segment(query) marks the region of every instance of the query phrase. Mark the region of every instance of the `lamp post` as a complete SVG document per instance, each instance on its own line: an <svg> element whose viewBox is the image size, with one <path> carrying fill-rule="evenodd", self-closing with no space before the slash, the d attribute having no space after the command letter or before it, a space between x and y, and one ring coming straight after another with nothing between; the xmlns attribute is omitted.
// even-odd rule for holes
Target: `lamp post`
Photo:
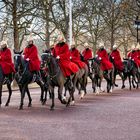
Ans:
<svg viewBox="0 0 140 140"><path fill-rule="evenodd" d="M72 42L72 0L69 0L69 44L71 48Z"/></svg>
<svg viewBox="0 0 140 140"><path fill-rule="evenodd" d="M137 15L135 22L136 27L137 31L137 44L139 41L139 32L138 32L140 25L140 21Z"/></svg>

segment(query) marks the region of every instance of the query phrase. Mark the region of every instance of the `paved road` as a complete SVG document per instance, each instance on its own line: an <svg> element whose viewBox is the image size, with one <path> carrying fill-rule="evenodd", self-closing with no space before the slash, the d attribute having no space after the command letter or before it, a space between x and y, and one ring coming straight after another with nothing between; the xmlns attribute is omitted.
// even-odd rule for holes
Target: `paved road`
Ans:
<svg viewBox="0 0 140 140"><path fill-rule="evenodd" d="M90 83L88 86L88 93L83 100L79 100L79 96L76 96L76 105L67 108L59 103L59 102L56 98L56 106L55 111L49 111L50 104L49 100L46 106L41 106L39 101L40 91L39 89L31 89L32 96L33 100L33 107L28 109L27 104L27 98L25 98L25 103L24 110L20 111L18 109L19 102L20 96L19 91L14 91L12 96L11 103L9 107L4 107L4 103L6 102L7 92L3 92L3 104L0 110L0 140L140 140L140 90L133 89L132 91L129 91L127 86L124 90L117 88L113 91L112 95L104 93L96 97L92 92ZM120 81L117 81L119 85L121 85Z"/></svg>

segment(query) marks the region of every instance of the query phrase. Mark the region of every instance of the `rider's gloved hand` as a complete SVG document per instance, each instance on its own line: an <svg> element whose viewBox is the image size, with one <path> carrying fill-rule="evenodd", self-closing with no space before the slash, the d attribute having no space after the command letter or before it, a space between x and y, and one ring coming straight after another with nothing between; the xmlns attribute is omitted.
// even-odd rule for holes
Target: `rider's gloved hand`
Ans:
<svg viewBox="0 0 140 140"><path fill-rule="evenodd" d="M100 60L103 58L99 57L99 61Z"/></svg>
<svg viewBox="0 0 140 140"><path fill-rule="evenodd" d="M71 59L72 59L71 55L70 58Z"/></svg>
<svg viewBox="0 0 140 140"><path fill-rule="evenodd" d="M57 56L56 59L60 59L60 56Z"/></svg>
<svg viewBox="0 0 140 140"><path fill-rule="evenodd" d="M131 59L131 57L128 58Z"/></svg>
<svg viewBox="0 0 140 140"><path fill-rule="evenodd" d="M26 58L26 61L30 61L30 59L28 58Z"/></svg>
<svg viewBox="0 0 140 140"><path fill-rule="evenodd" d="M23 59L25 56L26 55L22 55Z"/></svg>
<svg viewBox="0 0 140 140"><path fill-rule="evenodd" d="M114 59L114 57L111 58Z"/></svg>
<svg viewBox="0 0 140 140"><path fill-rule="evenodd" d="M96 58L99 56L96 54L95 57Z"/></svg>

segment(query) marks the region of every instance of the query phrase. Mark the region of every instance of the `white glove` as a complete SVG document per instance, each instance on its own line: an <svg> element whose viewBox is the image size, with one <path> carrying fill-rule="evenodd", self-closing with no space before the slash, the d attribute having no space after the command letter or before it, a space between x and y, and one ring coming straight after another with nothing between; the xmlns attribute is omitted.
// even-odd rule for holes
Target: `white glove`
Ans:
<svg viewBox="0 0 140 140"><path fill-rule="evenodd" d="M22 55L23 59L25 56L26 55Z"/></svg>
<svg viewBox="0 0 140 140"><path fill-rule="evenodd" d="M57 56L56 59L60 59L60 56Z"/></svg>
<svg viewBox="0 0 140 140"><path fill-rule="evenodd" d="M99 57L99 61L100 60L103 58Z"/></svg>
<svg viewBox="0 0 140 140"><path fill-rule="evenodd" d="M131 59L131 57L128 58Z"/></svg>
<svg viewBox="0 0 140 140"><path fill-rule="evenodd" d="M111 58L114 59L114 57Z"/></svg>
<svg viewBox="0 0 140 140"><path fill-rule="evenodd" d="M31 59L27 58L26 61L29 61Z"/></svg>
<svg viewBox="0 0 140 140"><path fill-rule="evenodd" d="M95 57L97 58L98 56L96 53Z"/></svg>
<svg viewBox="0 0 140 140"><path fill-rule="evenodd" d="M131 60L134 61L134 59Z"/></svg>
<svg viewBox="0 0 140 140"><path fill-rule="evenodd" d="M71 55L70 58L71 59L72 59Z"/></svg>

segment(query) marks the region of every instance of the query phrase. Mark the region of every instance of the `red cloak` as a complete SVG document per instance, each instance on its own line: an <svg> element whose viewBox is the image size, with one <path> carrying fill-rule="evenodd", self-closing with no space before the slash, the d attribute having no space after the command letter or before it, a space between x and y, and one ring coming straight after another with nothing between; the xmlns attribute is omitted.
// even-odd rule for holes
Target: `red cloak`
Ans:
<svg viewBox="0 0 140 140"><path fill-rule="evenodd" d="M111 62L109 60L108 55L105 49L99 49L97 52L98 58L101 58L101 68L103 71L108 70L113 68L113 66Z"/></svg>
<svg viewBox="0 0 140 140"><path fill-rule="evenodd" d="M92 50L88 48L87 48L83 50L82 55L84 57L84 61L87 65L88 64L88 60L92 58Z"/></svg>
<svg viewBox="0 0 140 140"><path fill-rule="evenodd" d="M130 56L132 60L133 59L137 66L138 67L140 67L140 60L138 54L138 52L134 50L134 51L129 52L128 55L128 59Z"/></svg>
<svg viewBox="0 0 140 140"><path fill-rule="evenodd" d="M71 61L77 64L79 68L84 68L86 64L80 60L80 52L77 50L79 49L73 48L71 50Z"/></svg>
<svg viewBox="0 0 140 140"><path fill-rule="evenodd" d="M9 48L5 48L1 50L0 51L0 64L4 73L5 74L9 74L13 72L15 72L14 64L12 62L11 52Z"/></svg>
<svg viewBox="0 0 140 140"><path fill-rule="evenodd" d="M25 54L24 59L30 58L28 59L30 59L29 62L29 69L31 72L34 71L39 71L40 69L40 65L41 63L39 59L38 54L37 47L34 45L30 46L32 47L26 47L24 51L24 56Z"/></svg>
<svg viewBox="0 0 140 140"><path fill-rule="evenodd" d="M123 64L121 59L120 54L118 50L113 50L110 55L114 61L115 68L118 70L122 71L123 69Z"/></svg>
<svg viewBox="0 0 140 140"><path fill-rule="evenodd" d="M65 77L68 76L69 76L74 73L75 73L79 70L78 66L74 63L70 61L70 53L69 48L67 44L63 42L64 43L60 43L56 44L56 46L54 48L53 53L55 57L59 56L60 57L59 62L58 62L63 73Z"/></svg>

